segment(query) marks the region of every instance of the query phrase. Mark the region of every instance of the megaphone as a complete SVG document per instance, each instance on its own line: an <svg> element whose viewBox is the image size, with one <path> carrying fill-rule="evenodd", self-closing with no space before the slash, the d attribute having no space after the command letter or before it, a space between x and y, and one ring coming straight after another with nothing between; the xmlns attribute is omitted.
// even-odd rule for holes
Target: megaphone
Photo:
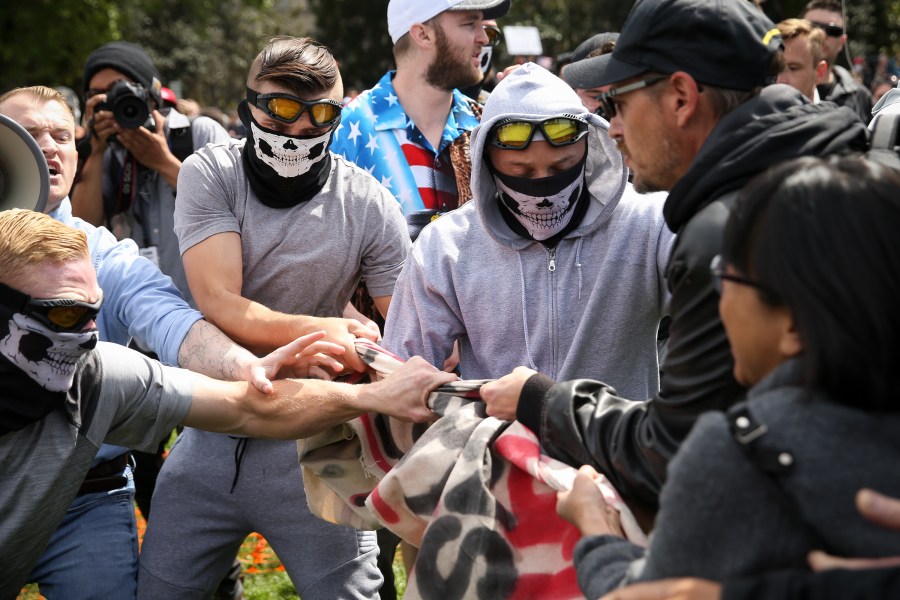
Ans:
<svg viewBox="0 0 900 600"><path fill-rule="evenodd" d="M50 188L48 165L38 144L28 132L16 122L4 115L0 115L0 211L16 208L26 209L43 212L46 207Z"/></svg>

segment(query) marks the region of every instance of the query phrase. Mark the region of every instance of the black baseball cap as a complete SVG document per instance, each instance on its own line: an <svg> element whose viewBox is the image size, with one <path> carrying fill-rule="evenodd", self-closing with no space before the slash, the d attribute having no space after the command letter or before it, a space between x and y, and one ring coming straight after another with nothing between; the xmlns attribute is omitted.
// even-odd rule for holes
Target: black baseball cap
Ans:
<svg viewBox="0 0 900 600"><path fill-rule="evenodd" d="M615 32L604 32L592 36L578 45L571 55L571 62L563 67L561 76L571 87L587 89L597 87L602 84L595 83L598 79L598 71L595 66L598 56L589 56L594 52L601 49L606 45L617 41L619 34Z"/></svg>
<svg viewBox="0 0 900 600"><path fill-rule="evenodd" d="M687 72L698 82L727 89L748 90L770 83L773 79L770 69L772 57L783 48L780 33L770 19L749 0L638 0L627 17L613 52L596 58L597 83L593 87L612 84L652 71L662 73Z"/></svg>

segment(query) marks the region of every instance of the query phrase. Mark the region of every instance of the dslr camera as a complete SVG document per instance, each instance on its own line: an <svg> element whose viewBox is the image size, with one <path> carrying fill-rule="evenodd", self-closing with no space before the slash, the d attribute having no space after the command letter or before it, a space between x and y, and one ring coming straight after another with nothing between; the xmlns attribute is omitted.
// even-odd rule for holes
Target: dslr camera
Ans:
<svg viewBox="0 0 900 600"><path fill-rule="evenodd" d="M126 129L135 129L142 126L151 131L155 131L155 124L151 114L150 96L146 89L140 84L119 80L108 90L106 101L98 104L94 110L104 110L112 112L119 125Z"/></svg>

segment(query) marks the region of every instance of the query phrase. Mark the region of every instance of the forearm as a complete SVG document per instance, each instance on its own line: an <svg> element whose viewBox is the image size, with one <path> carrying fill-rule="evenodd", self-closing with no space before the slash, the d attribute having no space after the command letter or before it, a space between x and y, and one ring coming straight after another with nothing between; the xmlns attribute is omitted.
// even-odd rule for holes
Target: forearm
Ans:
<svg viewBox="0 0 900 600"><path fill-rule="evenodd" d="M229 381L247 380L249 366L256 358L253 354L227 337L221 330L205 320L199 320L193 325L179 348L178 361L180 367L218 379Z"/></svg>
<svg viewBox="0 0 900 600"><path fill-rule="evenodd" d="M323 329L321 318L302 315L291 315L274 311L263 305L226 290L220 290L213 298L194 294L199 306L208 321L214 324L231 339L254 352L265 354L306 334Z"/></svg>
<svg viewBox="0 0 900 600"><path fill-rule="evenodd" d="M174 156L171 155L165 162L161 164L155 169L166 181L175 190L177 190L177 181L181 166L182 163Z"/></svg>
<svg viewBox="0 0 900 600"><path fill-rule="evenodd" d="M105 218L103 204L103 153L93 152L85 161L79 182L72 190L71 199L73 215L82 219L96 226L103 225Z"/></svg>
<svg viewBox="0 0 900 600"><path fill-rule="evenodd" d="M189 426L219 432L280 439L297 439L312 436L328 428L350 420L365 412L364 403L360 401L360 386L311 379L297 380L282 380L274 382L274 395L266 396L246 382L223 382L204 378L195 388L192 406L185 424Z"/></svg>

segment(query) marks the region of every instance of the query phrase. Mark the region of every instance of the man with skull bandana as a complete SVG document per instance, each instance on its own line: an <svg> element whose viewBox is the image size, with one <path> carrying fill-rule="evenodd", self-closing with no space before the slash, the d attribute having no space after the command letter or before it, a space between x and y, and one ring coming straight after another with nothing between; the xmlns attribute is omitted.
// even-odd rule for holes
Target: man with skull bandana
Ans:
<svg viewBox="0 0 900 600"><path fill-rule="evenodd" d="M400 277L386 324L384 346L403 357L418 355L440 367L458 338L461 376L465 379L498 378L522 362L554 374L604 372L620 388L648 394L658 389L657 330L665 311L664 267L674 238L661 217L662 197L639 198L627 181L627 170L606 131L608 123L584 108L575 92L560 79L531 62L511 72L494 90L485 105L482 123L473 133L473 201L442 217L423 230Z"/></svg>
<svg viewBox="0 0 900 600"><path fill-rule="evenodd" d="M415 359L381 383L357 386L307 379L274 381L271 397L244 382L217 381L189 371L166 366L121 346L99 341L96 320L104 300L90 257L86 235L43 214L22 210L0 211L0 516L0 598L14 598L72 502L102 442L138 448L154 446L163 433L181 424L240 435L270 436L287 439L311 435L366 412L383 410L417 422L431 417L425 403L429 390L455 378ZM340 353L342 347L323 341L323 331L296 340L296 376L303 377L341 366L330 354ZM109 550L103 536L86 543L72 560L101 560ZM127 598L130 590L124 589L103 597ZM75 597L100 597L89 591Z"/></svg>
<svg viewBox="0 0 900 600"><path fill-rule="evenodd" d="M400 209L389 193L360 168L327 150L335 127L339 122L343 87L335 59L327 49L308 38L275 37L255 58L247 78L246 98L237 109L247 129L247 138L205 147L185 161L180 174L175 223L187 276L197 302L206 317L249 348L261 351L281 345L283 340L306 332L307 316L340 317L362 276L377 307L385 314L410 244ZM375 534L332 525L312 515L307 506L295 443L235 437L186 429L166 460L155 491L153 514L142 546L138 598L188 598L209 593L228 568L241 541L254 530L263 534L278 554L299 593L305 598L374 598L382 581L376 566ZM355 321L332 335L337 341L356 336L377 339L378 333ZM364 370L360 358L349 351L342 359L351 370ZM217 511L216 527L210 526L209 511ZM209 483L210 473L217 474L215 485Z"/></svg>
<svg viewBox="0 0 900 600"><path fill-rule="evenodd" d="M100 340L126 345L133 339L155 352L164 364L175 365L221 379L244 379L265 393L272 390L268 377L274 377L281 367L290 367L290 348L282 348L261 359L231 341L182 298L171 279L140 254L133 240L117 241L109 231L72 216L68 192L75 176L76 158L73 116L61 94L52 88L37 86L14 89L0 96L0 112L22 125L39 144L51 176L46 212L57 221L86 233L96 275L106 297L96 320ZM62 597L126 598L135 596L137 573L137 527L134 514L135 486L126 457L127 449L104 444L96 455L76 497L28 579L39 584L42 594L51 600ZM102 560L90 560L85 549L101 539L105 552ZM11 349L23 335L11 321L12 337L4 344ZM43 361L34 361L33 372L53 372ZM148 506L137 499L143 512Z"/></svg>

